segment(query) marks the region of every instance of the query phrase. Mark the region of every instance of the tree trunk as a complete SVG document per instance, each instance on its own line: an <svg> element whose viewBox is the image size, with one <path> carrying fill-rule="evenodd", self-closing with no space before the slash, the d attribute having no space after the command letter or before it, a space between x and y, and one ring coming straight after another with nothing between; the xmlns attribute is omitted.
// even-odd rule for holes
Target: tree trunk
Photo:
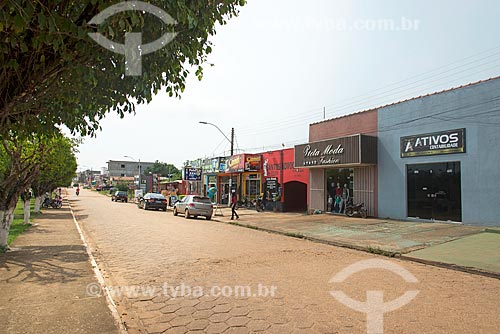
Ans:
<svg viewBox="0 0 500 334"><path fill-rule="evenodd" d="M24 204L24 224L29 224L30 222L30 200L28 199L23 202Z"/></svg>
<svg viewBox="0 0 500 334"><path fill-rule="evenodd" d="M7 242L10 228L14 217L13 211L14 212L15 207L8 209L4 211L0 211L0 247L2 247L7 248L8 246Z"/></svg>
<svg viewBox="0 0 500 334"><path fill-rule="evenodd" d="M42 196L37 196L36 198L35 196L34 207L34 213L40 213L40 211L42 200Z"/></svg>

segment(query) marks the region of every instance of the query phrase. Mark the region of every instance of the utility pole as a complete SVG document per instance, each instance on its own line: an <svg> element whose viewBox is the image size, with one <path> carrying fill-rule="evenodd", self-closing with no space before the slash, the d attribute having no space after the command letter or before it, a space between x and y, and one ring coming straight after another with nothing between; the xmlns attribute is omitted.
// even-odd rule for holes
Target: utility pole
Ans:
<svg viewBox="0 0 500 334"><path fill-rule="evenodd" d="M233 155L234 151L234 128L231 128L231 142L230 140L231 146L231 156Z"/></svg>
<svg viewBox="0 0 500 334"><path fill-rule="evenodd" d="M324 106L323 111L323 119L327 118L326 117L326 109Z"/></svg>

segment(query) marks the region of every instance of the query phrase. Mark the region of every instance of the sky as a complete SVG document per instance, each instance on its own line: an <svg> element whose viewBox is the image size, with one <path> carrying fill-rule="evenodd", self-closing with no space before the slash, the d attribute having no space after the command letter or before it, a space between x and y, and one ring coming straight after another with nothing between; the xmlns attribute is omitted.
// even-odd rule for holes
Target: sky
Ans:
<svg viewBox="0 0 500 334"><path fill-rule="evenodd" d="M127 115L122 119L111 113L102 122L102 131L94 138L86 138L79 148L78 158L79 170L89 169L98 170L110 160L130 160L127 155L136 160L168 162L180 167L188 159L229 155L229 142L215 127L198 123L203 120L215 124L228 136L234 127L236 152L261 152L308 142L308 124L500 75L500 2L496 0L407 0L310 0L248 0L238 16L229 20L227 25L217 27L217 34L211 39L215 46L207 61L215 66L205 66L202 82L195 78L193 69L181 99L171 98L165 93L158 93L150 104L137 106L137 115Z"/></svg>

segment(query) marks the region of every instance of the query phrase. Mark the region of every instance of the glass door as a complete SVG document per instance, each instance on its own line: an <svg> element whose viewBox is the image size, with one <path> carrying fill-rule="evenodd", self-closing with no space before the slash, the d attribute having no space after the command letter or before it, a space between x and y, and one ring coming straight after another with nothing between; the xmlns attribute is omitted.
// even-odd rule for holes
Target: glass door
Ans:
<svg viewBox="0 0 500 334"><path fill-rule="evenodd" d="M441 163L407 165L407 193L408 217L413 217L427 219L461 221L461 187L460 162L447 162Z"/></svg>

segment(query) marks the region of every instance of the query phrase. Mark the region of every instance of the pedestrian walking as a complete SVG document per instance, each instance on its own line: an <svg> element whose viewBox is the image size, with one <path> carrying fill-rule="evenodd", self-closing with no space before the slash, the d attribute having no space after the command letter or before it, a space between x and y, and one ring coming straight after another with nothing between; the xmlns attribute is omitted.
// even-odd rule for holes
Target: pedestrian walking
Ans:
<svg viewBox="0 0 500 334"><path fill-rule="evenodd" d="M236 212L237 198L235 191L233 189L231 199L231 210L232 214L231 219L232 221L234 218L235 215L237 220L238 218L239 220L239 216Z"/></svg>

